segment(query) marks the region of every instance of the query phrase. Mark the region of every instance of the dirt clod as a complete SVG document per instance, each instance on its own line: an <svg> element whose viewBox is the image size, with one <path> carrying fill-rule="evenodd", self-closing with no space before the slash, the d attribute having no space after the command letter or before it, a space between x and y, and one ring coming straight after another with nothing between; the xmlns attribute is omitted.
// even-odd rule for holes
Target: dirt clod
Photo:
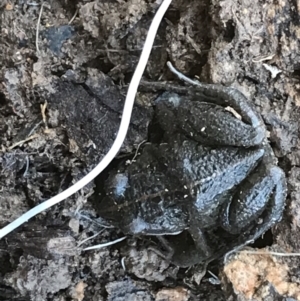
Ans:
<svg viewBox="0 0 300 301"><path fill-rule="evenodd" d="M156 295L155 301L186 301L190 300L190 296L191 296L190 292L186 289L181 287L176 287L178 288L171 289L167 289L165 288L159 291L158 292Z"/></svg>
<svg viewBox="0 0 300 301"><path fill-rule="evenodd" d="M227 281L231 283L236 294L239 295L246 300L265 300L274 294L273 290L275 290L277 294L284 296L293 298L296 300L300 300L300 287L299 283L293 281L289 276L289 266L283 262L280 257L269 255L266 249L266 254L250 254L245 251L236 255L234 259L225 265L224 272Z"/></svg>

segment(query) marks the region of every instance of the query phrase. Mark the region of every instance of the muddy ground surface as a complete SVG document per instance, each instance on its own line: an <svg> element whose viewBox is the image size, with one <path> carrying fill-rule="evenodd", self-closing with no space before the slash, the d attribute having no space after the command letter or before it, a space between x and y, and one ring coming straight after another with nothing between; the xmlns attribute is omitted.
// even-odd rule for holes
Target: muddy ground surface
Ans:
<svg viewBox="0 0 300 301"><path fill-rule="evenodd" d="M300 59L300 5L298 1L223 0L174 0L160 27L144 78L149 81L174 80L165 64L169 60L182 72L190 77L197 77L204 82L217 83L237 88L247 96L261 113L268 128L272 147L288 179L288 196L283 220L258 244L266 254L239 253L231 258L224 267L222 260L213 263L208 269L218 275L220 282L201 270L178 269L147 248L147 241L131 239L115 246L97 251L82 252L80 248L116 239L123 235L118 230L102 228L95 209L98 193L97 181L62 203L41 214L0 241L0 300L125 300L173 300L300 300L300 273L298 257L279 257L267 251L299 252L300 201L300 153L298 140ZM42 1L17 0L1 2L0 87L1 174L0 215L0 228L36 205L66 188L86 174L104 155L110 147L117 131L128 85L143 45L148 28L160 1L148 0L115 1L111 0L51 0L44 2L37 39L37 27ZM131 161L139 144L149 138L149 130L153 116L153 103L158 94L141 91L137 97L129 132L119 156ZM98 236L85 243L85 239L99 232Z"/></svg>

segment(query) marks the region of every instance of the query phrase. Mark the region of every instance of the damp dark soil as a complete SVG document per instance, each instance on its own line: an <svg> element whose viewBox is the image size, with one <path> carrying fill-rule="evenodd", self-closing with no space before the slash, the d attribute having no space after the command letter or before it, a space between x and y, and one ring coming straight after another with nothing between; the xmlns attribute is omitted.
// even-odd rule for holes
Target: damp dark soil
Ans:
<svg viewBox="0 0 300 301"><path fill-rule="evenodd" d="M221 259L211 264L207 269L181 269L170 264L149 248L147 240L131 238L111 247L93 251L81 251L83 247L111 241L123 235L118 230L103 227L103 222L98 218L94 204L101 189L99 184L107 174L107 169L100 178L60 204L37 216L0 241L0 300L67 300L107 300L111 301L132 300L158 301L219 300L300 300L300 257L282 257L270 252L291 253L300 251L300 147L299 143L300 69L300 5L298 1L222 0L174 0L161 24L144 77L146 81L175 80L165 65L168 60L185 75L202 81L235 87L244 93L254 104L266 123L271 144L278 159L278 164L286 172L289 188L283 219L255 245L251 246L252 251L259 249L263 253L255 254L244 252L233 255L225 262ZM0 47L0 186L0 227L5 226L31 208L70 186L91 170L108 151L116 136L128 86L143 46L149 25L161 1L149 0L51 0L44 2L37 0L5 0L0 3L1 24ZM160 133L153 122L155 93L141 89L137 96L128 135L119 155L109 168L114 167L118 161L125 158L130 163L142 141L156 140Z"/></svg>

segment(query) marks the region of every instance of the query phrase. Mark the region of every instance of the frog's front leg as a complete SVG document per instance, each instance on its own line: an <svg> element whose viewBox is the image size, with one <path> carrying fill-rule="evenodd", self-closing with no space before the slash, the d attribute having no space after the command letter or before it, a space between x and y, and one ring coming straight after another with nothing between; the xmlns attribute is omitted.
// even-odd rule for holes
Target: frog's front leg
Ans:
<svg viewBox="0 0 300 301"><path fill-rule="evenodd" d="M165 235L156 235L157 238L164 250L156 247L151 247L151 250L168 261L176 265L184 268L192 266L200 263L205 264L216 258L216 247L221 247L218 243L214 245L212 237L207 235L207 229L216 225L219 209L212 213L208 216L207 212L201 215L199 213L194 205L190 204L188 210L189 221L185 230L180 233L173 233L173 235L168 235L167 239ZM228 194L225 192L224 197Z"/></svg>
<svg viewBox="0 0 300 301"><path fill-rule="evenodd" d="M195 248L201 255L201 257L206 258L210 257L212 255L213 251L212 247L210 246L203 230L200 224L196 222L197 218L193 219L195 218L192 215L191 217L193 220L190 224L188 231L190 234L194 242Z"/></svg>

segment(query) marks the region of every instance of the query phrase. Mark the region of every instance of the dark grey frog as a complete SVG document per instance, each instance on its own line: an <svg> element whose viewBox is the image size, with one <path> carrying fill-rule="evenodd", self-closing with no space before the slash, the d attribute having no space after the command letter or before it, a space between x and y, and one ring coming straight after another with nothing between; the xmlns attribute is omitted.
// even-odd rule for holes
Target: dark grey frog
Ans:
<svg viewBox="0 0 300 301"><path fill-rule="evenodd" d="M151 83L152 88L158 90L166 89L173 92L164 92L156 101L156 118L164 134L163 144L146 144L134 163L128 166L123 164L111 172L105 186L105 194L100 201L98 212L100 216L129 235L154 235L158 237L168 252L168 258L174 263L180 266L186 266L211 261L238 246L254 241L281 219L286 197L286 180L284 172L277 166L277 161L267 140L265 126L260 116L252 104L237 90L216 85L204 84L192 81L193 87L166 85L159 83ZM182 232L186 233L191 237L192 246L188 246L180 236L172 236L171 240L165 239L166 235L176 235ZM192 82L180 74L181 79Z"/></svg>

